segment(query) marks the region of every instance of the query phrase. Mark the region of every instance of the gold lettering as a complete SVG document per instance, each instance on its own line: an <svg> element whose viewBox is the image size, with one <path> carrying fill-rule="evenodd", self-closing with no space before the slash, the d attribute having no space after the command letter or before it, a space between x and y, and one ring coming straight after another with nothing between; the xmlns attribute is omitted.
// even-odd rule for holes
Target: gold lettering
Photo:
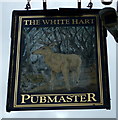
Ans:
<svg viewBox="0 0 118 120"><path fill-rule="evenodd" d="M29 99L30 99L30 95L26 94L22 95L20 96L22 96L22 100L21 103L27 103L25 101Z"/></svg>
<svg viewBox="0 0 118 120"><path fill-rule="evenodd" d="M30 20L29 23L30 21L29 25L35 25L35 23L36 25L35 20Z"/></svg>
<svg viewBox="0 0 118 120"><path fill-rule="evenodd" d="M53 24L53 20L50 20L50 24Z"/></svg>
<svg viewBox="0 0 118 120"><path fill-rule="evenodd" d="M28 25L29 20L24 20L24 24L27 25Z"/></svg>
<svg viewBox="0 0 118 120"><path fill-rule="evenodd" d="M65 23L66 21L66 24L70 24L70 23L69 19L66 19Z"/></svg>
<svg viewBox="0 0 118 120"><path fill-rule="evenodd" d="M57 96L54 96L54 98L51 98L49 95L48 97L47 95L48 99L47 103L53 102L57 102Z"/></svg>
<svg viewBox="0 0 118 120"><path fill-rule="evenodd" d="M91 24L94 24L94 19L91 19Z"/></svg>
<svg viewBox="0 0 118 120"><path fill-rule="evenodd" d="M65 19L64 21L63 19L59 21L61 21L61 24L64 24Z"/></svg>
<svg viewBox="0 0 118 120"><path fill-rule="evenodd" d="M42 20L44 24L49 24L50 22L50 20Z"/></svg>
<svg viewBox="0 0 118 120"><path fill-rule="evenodd" d="M90 24L90 20L89 19L85 19L85 24Z"/></svg>
<svg viewBox="0 0 118 120"><path fill-rule="evenodd" d="M40 96L40 103L46 103L46 97L44 96Z"/></svg>
<svg viewBox="0 0 118 120"><path fill-rule="evenodd" d="M36 96L32 95L31 98L31 103L38 103L38 102L39 98L38 100L39 96ZM34 102L34 98L36 97L36 100Z"/></svg>
<svg viewBox="0 0 118 120"><path fill-rule="evenodd" d="M62 102L60 101L65 102L66 102L66 99L65 101L64 96L61 96L58 102Z"/></svg>
<svg viewBox="0 0 118 120"><path fill-rule="evenodd" d="M72 24L78 24L78 19L72 19Z"/></svg>
<svg viewBox="0 0 118 120"><path fill-rule="evenodd" d="M85 24L83 20L81 20L80 19L79 24Z"/></svg>
<svg viewBox="0 0 118 120"><path fill-rule="evenodd" d="M51 20L51 23L49 24L56 24L56 20Z"/></svg>
<svg viewBox="0 0 118 120"><path fill-rule="evenodd" d="M72 102L72 97L74 96L67 96L67 101L65 102Z"/></svg>
<svg viewBox="0 0 118 120"><path fill-rule="evenodd" d="M84 95L80 95L80 102L86 102L87 101L86 98L86 94L82 94Z"/></svg>
<svg viewBox="0 0 118 120"><path fill-rule="evenodd" d="M54 24L56 24L56 20L54 20Z"/></svg>
<svg viewBox="0 0 118 120"><path fill-rule="evenodd" d="M81 102L79 103L84 102L94 102L92 101L96 102L97 101L95 97L96 97L94 93L88 93L84 94L73 95L61 96L56 96L58 95L54 96L47 96L35 95L21 94L21 104L28 103L26 102L30 100L31 103L39 103L37 102L42 103L61 103L59 102L64 103L72 102L77 103Z"/></svg>
<svg viewBox="0 0 118 120"><path fill-rule="evenodd" d="M98 101L95 99L95 94L93 93L87 93L88 95L88 102L92 102L92 100L94 101Z"/></svg>
<svg viewBox="0 0 118 120"><path fill-rule="evenodd" d="M40 20L36 20L36 25L40 25Z"/></svg>
<svg viewBox="0 0 118 120"><path fill-rule="evenodd" d="M57 20L57 24L60 24L60 20Z"/></svg>
<svg viewBox="0 0 118 120"><path fill-rule="evenodd" d="M78 102L77 98L79 97L77 96L73 97L75 98L74 102Z"/></svg>
<svg viewBox="0 0 118 120"><path fill-rule="evenodd" d="M51 24L57 25L55 24L59 25L62 24L60 25L66 24L70 24L70 20L68 19L57 19L53 20L42 20L42 24L46 25ZM94 19L72 19L72 24L93 24L94 23ZM26 20L22 21L24 22L24 25L40 25L41 23L41 21L36 19L37 20Z"/></svg>

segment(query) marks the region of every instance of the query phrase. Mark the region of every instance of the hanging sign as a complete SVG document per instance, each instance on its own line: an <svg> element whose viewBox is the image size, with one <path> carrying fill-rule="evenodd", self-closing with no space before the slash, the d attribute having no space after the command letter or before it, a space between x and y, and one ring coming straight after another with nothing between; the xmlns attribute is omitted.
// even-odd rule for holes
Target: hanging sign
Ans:
<svg viewBox="0 0 118 120"><path fill-rule="evenodd" d="M103 27L98 15L99 11L94 9L92 10L85 9L81 10L75 9L62 9L58 10L48 10L14 11L13 13L11 35L11 53L10 62L9 77L8 90L7 111L20 110L26 110L67 109L98 109L103 108L110 109L109 83L108 78L107 52L106 45L106 32L104 27Z"/></svg>

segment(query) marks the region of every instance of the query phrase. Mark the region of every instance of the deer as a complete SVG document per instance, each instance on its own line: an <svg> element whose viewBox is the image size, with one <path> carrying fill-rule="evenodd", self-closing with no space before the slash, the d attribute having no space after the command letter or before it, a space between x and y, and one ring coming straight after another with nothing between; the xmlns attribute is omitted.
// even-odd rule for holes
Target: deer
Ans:
<svg viewBox="0 0 118 120"><path fill-rule="evenodd" d="M70 86L71 86L69 82L69 72L73 73L72 74L72 78L73 80L77 80L77 84L78 82L79 75L80 73L80 69L82 61L80 56L75 54L66 54L58 53L54 53L51 48L55 45L53 44L48 44L50 45L46 45L39 48L32 52L32 54L37 54L37 55L39 54L44 56L44 62L50 67L51 71L51 73L50 86L52 91L54 88L54 80L56 79L56 75L59 73L62 73L64 80L64 84L65 82L66 89L70 91Z"/></svg>

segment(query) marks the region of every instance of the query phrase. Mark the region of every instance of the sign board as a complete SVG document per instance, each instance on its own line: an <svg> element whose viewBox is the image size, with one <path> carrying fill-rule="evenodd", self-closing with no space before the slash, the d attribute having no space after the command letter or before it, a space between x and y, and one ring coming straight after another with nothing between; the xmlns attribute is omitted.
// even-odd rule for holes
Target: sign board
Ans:
<svg viewBox="0 0 118 120"><path fill-rule="evenodd" d="M110 109L109 83L108 78L107 52L106 41L106 33L105 29L102 25L101 21L98 14L99 10L91 10L65 9L58 10L51 10L13 11L12 23L11 36L11 53L9 75L8 92L7 107L7 111L22 110L26 110L67 109L98 109L103 108Z"/></svg>

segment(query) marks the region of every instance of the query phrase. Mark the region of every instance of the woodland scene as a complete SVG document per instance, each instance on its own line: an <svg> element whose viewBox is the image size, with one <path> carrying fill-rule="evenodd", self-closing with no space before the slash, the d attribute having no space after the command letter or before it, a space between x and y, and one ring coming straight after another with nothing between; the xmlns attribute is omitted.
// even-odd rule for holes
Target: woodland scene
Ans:
<svg viewBox="0 0 118 120"><path fill-rule="evenodd" d="M76 92L96 92L98 88L97 66L96 55L97 51L96 44L96 33L95 26L93 25L86 26L88 25L84 26L64 26L40 27L23 27L22 30L22 39L21 37L22 44L21 51L20 78L20 92L23 93L55 93Z"/></svg>

